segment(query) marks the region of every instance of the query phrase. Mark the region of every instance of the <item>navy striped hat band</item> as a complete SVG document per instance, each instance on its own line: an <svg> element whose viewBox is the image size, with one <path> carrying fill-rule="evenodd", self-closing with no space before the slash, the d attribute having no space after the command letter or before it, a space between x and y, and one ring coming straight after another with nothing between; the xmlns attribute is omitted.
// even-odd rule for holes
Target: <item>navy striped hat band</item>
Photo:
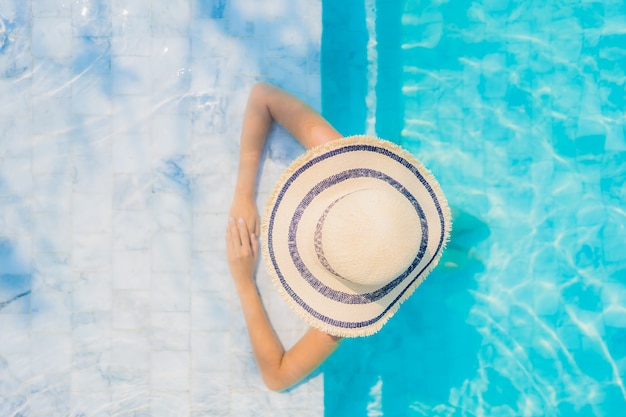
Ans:
<svg viewBox="0 0 626 417"><path fill-rule="evenodd" d="M278 181L267 203L262 225L262 251L268 272L280 293L294 311L310 325L334 336L351 337L371 335L380 329L436 265L447 242L451 226L449 208L439 185L430 172L412 155L393 143L369 136L353 136L333 141L309 150L290 165Z"/></svg>

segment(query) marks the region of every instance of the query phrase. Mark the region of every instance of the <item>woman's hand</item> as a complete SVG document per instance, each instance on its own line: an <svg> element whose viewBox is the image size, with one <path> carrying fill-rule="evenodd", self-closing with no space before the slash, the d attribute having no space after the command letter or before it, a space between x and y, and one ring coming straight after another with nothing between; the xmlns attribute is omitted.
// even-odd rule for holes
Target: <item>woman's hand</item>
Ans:
<svg viewBox="0 0 626 417"><path fill-rule="evenodd" d="M290 349L286 352L271 325L266 314L254 282L254 275L258 251L258 242L255 234L249 232L247 223L242 217L236 220L231 217L228 222L226 236L228 264L235 283L242 307L253 351L264 381L269 388L276 391L280 391L292 386L304 378L319 366L339 346L340 338L332 336L312 328Z"/></svg>
<svg viewBox="0 0 626 417"><path fill-rule="evenodd" d="M227 258L231 274L237 285L248 282L253 282L258 252L258 242L255 234L250 232L245 220L241 217L236 220L231 217L228 221L226 236L226 240Z"/></svg>
<svg viewBox="0 0 626 417"><path fill-rule="evenodd" d="M235 195L229 214L231 218L236 219L243 218L249 234L254 234L255 236L259 236L260 228L260 221L257 207L254 198Z"/></svg>

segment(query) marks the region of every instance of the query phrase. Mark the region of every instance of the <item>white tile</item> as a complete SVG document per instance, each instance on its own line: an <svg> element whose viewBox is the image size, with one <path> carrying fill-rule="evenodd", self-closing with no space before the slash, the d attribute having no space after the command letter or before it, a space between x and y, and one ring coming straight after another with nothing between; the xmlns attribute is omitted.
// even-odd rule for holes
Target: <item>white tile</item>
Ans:
<svg viewBox="0 0 626 417"><path fill-rule="evenodd" d="M66 136L35 136L33 140L32 173L37 174L64 174L66 175L70 173L71 163L71 140Z"/></svg>
<svg viewBox="0 0 626 417"><path fill-rule="evenodd" d="M149 394L150 382L150 375L149 371L141 370L132 370L114 369L111 373L112 415L128 415L129 411L136 416L150 416L150 398Z"/></svg>
<svg viewBox="0 0 626 417"><path fill-rule="evenodd" d="M5 387L4 392L10 395L4 395L5 410L19 410L28 399L28 397L31 393L32 370L31 369L30 348L24 350L15 354L3 354L3 375L0 377Z"/></svg>
<svg viewBox="0 0 626 417"><path fill-rule="evenodd" d="M30 13L30 5L22 2L3 2L0 6L0 12L5 20L6 22L17 23L20 27L14 29L13 36L27 36L31 28L29 23Z"/></svg>
<svg viewBox="0 0 626 417"><path fill-rule="evenodd" d="M149 370L151 366L151 356L150 336L149 332L143 331L114 331L111 336L111 367L115 369Z"/></svg>
<svg viewBox="0 0 626 417"><path fill-rule="evenodd" d="M156 36L184 36L188 34L191 17L191 12L189 2L185 0L171 0L173 1L153 3L152 12L152 33Z"/></svg>
<svg viewBox="0 0 626 417"><path fill-rule="evenodd" d="M192 205L194 213L202 212L205 213L223 213L229 210L232 202L233 194L233 181L231 181L231 177L223 172L217 173L205 174L194 176L191 184L192 194Z"/></svg>
<svg viewBox="0 0 626 417"><path fill-rule="evenodd" d="M147 291L130 291L125 290L121 291L114 291L113 296L113 319L112 323L114 329L127 330L135 330L144 329L148 327L150 323L150 293Z"/></svg>
<svg viewBox="0 0 626 417"><path fill-rule="evenodd" d="M150 17L151 9L151 0L112 0L112 12L113 16L143 17Z"/></svg>
<svg viewBox="0 0 626 417"><path fill-rule="evenodd" d="M152 307L153 311L190 311L190 282L188 273L176 272L171 273L152 273Z"/></svg>
<svg viewBox="0 0 626 417"><path fill-rule="evenodd" d="M274 21L270 31L271 32L267 38L267 43L266 54L271 57L298 57L307 56L308 37L306 25L303 25L301 21L291 18L287 18Z"/></svg>
<svg viewBox="0 0 626 417"><path fill-rule="evenodd" d="M149 133L139 132L137 133L124 133L116 134L113 138L113 169L115 173L130 174L143 174L149 172L151 168L151 152L150 137Z"/></svg>
<svg viewBox="0 0 626 417"><path fill-rule="evenodd" d="M228 4L231 3L224 0L212 0L208 1L196 0L191 0L192 12L192 17L197 20L200 19L205 19L220 20L228 17Z"/></svg>
<svg viewBox="0 0 626 417"><path fill-rule="evenodd" d="M91 234L81 233L75 233L73 236L73 245L72 258L74 267L79 269L92 270L96 270L109 269L111 262L111 238L110 234L95 233Z"/></svg>
<svg viewBox="0 0 626 417"><path fill-rule="evenodd" d="M294 21L298 21L304 25L303 21L309 18L306 1L297 1L281 0L272 3L267 12L269 18L277 19L288 18Z"/></svg>
<svg viewBox="0 0 626 417"><path fill-rule="evenodd" d="M189 232L191 228L191 213L189 199L185 196L173 193L154 193L151 197L152 214L156 230L166 232Z"/></svg>
<svg viewBox="0 0 626 417"><path fill-rule="evenodd" d="M190 64L192 72L191 89L196 92L199 91L212 91L218 89L223 86L226 81L229 77L230 61L227 57L204 57L200 58L194 58Z"/></svg>
<svg viewBox="0 0 626 417"><path fill-rule="evenodd" d="M231 328L230 315L230 299L229 294L223 294L212 292L194 292L191 296L191 316L192 330L219 331L227 332Z"/></svg>
<svg viewBox="0 0 626 417"><path fill-rule="evenodd" d="M110 232L112 228L111 209L111 199L109 195L105 194L100 194L76 193L73 194L72 206L73 222L73 229L74 233L101 233ZM94 187L93 190L98 190L98 187Z"/></svg>
<svg viewBox="0 0 626 417"><path fill-rule="evenodd" d="M32 270L31 265L27 260L31 258L31 239L26 235L21 235L23 236L10 238L0 237L0 258L2 261L0 264L0 277L7 282L11 282L10 289L18 294L27 290L30 283L30 274Z"/></svg>
<svg viewBox="0 0 626 417"><path fill-rule="evenodd" d="M105 114L99 115L84 115L74 114L74 129L72 133L72 154L76 157L88 157L105 160L111 156L111 117Z"/></svg>
<svg viewBox="0 0 626 417"><path fill-rule="evenodd" d="M72 190L76 193L81 193L97 195L99 197L93 197L94 203L99 199L98 203L103 204L110 210L111 205L110 201L113 187L112 178L112 166L110 158L106 155L102 155L98 157L90 156L76 156L72 159L74 164L73 177L74 182Z"/></svg>
<svg viewBox="0 0 626 417"><path fill-rule="evenodd" d="M186 68L180 70L179 74L166 80L154 79L155 87L151 99L151 106L154 115L183 115L188 117L190 105L194 93L190 91L190 70Z"/></svg>
<svg viewBox="0 0 626 417"><path fill-rule="evenodd" d="M11 79L0 79L0 96L5 97L12 97L12 100L6 100L0 101L0 116L19 117L29 116L31 112L31 97L30 93L31 83L31 78L25 78L18 81Z"/></svg>
<svg viewBox="0 0 626 417"><path fill-rule="evenodd" d="M221 94L215 94L206 93L196 95L191 103L192 121L192 131L194 135L201 136L205 136L215 134L222 134L226 132L227 128L227 117L229 106L228 98Z"/></svg>
<svg viewBox="0 0 626 417"><path fill-rule="evenodd" d="M76 77L75 82L86 76L90 76L99 75L103 78L109 78L111 67L111 43L109 37L82 36L76 37L72 38L73 57L72 69Z"/></svg>
<svg viewBox="0 0 626 417"><path fill-rule="evenodd" d="M31 120L27 118L12 118L10 119L0 119L0 135L3 139L0 144L0 157L12 157L23 158L29 156L32 148L31 137Z"/></svg>
<svg viewBox="0 0 626 417"><path fill-rule="evenodd" d="M230 416L230 374L227 372L193 372L191 376L191 398L192 410L198 412L198 415Z"/></svg>
<svg viewBox="0 0 626 417"><path fill-rule="evenodd" d="M189 394L188 392L178 392L174 391L156 392L153 391L150 400L150 415L156 417L184 417L190 415Z"/></svg>
<svg viewBox="0 0 626 417"><path fill-rule="evenodd" d="M111 80L108 74L102 75L84 75L77 78L72 82L72 110L74 114L89 115L110 114L112 110L111 91Z"/></svg>
<svg viewBox="0 0 626 417"><path fill-rule="evenodd" d="M193 291L209 291L216 292L226 297L235 289L228 268L225 251L214 251L212 252L194 252L192 255L192 274L191 278Z"/></svg>
<svg viewBox="0 0 626 417"><path fill-rule="evenodd" d="M33 56L40 57L66 57L71 55L72 51L72 32L71 19L67 18L39 18L37 17L32 19L32 50Z"/></svg>
<svg viewBox="0 0 626 417"><path fill-rule="evenodd" d="M149 249L153 230L151 215L150 211L113 211L113 246L117 249L130 250Z"/></svg>
<svg viewBox="0 0 626 417"><path fill-rule="evenodd" d="M188 66L189 62L190 40L188 37L178 36L172 36L160 37L154 36L152 39L152 66L154 78L164 80L170 77L177 75L180 70Z"/></svg>
<svg viewBox="0 0 626 417"><path fill-rule="evenodd" d="M115 96L112 98L113 108L113 129L116 134L123 133L135 133L150 134L150 123L152 110L152 105L151 96L147 95L132 95L130 96Z"/></svg>
<svg viewBox="0 0 626 417"><path fill-rule="evenodd" d="M153 391L151 395L151 416L156 417L181 417L190 415L190 401L188 392L166 391L168 392L157 392Z"/></svg>
<svg viewBox="0 0 626 417"><path fill-rule="evenodd" d="M43 1L38 1L32 4L31 9L34 17L71 17L71 10L72 2L69 0L41 0Z"/></svg>
<svg viewBox="0 0 626 417"><path fill-rule="evenodd" d="M114 176L113 208L116 210L130 211L145 210L149 205L149 201L153 186L151 174L133 174L131 175L119 174Z"/></svg>
<svg viewBox="0 0 626 417"><path fill-rule="evenodd" d="M74 353L72 361L71 384L73 392L84 392L89 393L106 392L109 387L110 354L107 350L102 352L86 352Z"/></svg>
<svg viewBox="0 0 626 417"><path fill-rule="evenodd" d="M264 13L264 9L261 9L258 4L250 2L243 7L238 8L236 12L231 12L229 22L229 34L234 37L265 37L268 24L267 21L260 18Z"/></svg>
<svg viewBox="0 0 626 417"><path fill-rule="evenodd" d="M151 93L151 62L149 57L127 56L116 56L112 58L112 93L115 95L145 95Z"/></svg>
<svg viewBox="0 0 626 417"><path fill-rule="evenodd" d="M0 187L0 195L16 197L25 197L29 195L32 189L31 163L27 157L21 158L6 158L2 160L2 165L0 165L0 176L4 178L11 178L10 182L4 180Z"/></svg>
<svg viewBox="0 0 626 417"><path fill-rule="evenodd" d="M189 352L161 351L153 351L151 357L152 363L151 372L151 386L152 390L177 391L188 391L190 386L189 368L190 358Z"/></svg>
<svg viewBox="0 0 626 417"><path fill-rule="evenodd" d="M32 294L31 300L32 322L32 332L60 332L69 333L71 330L72 299L70 294L61 292L49 292L37 291Z"/></svg>
<svg viewBox="0 0 626 417"><path fill-rule="evenodd" d="M28 209L27 202L18 196L5 196L0 198L0 206L2 209L0 212L0 228L5 236L13 236L27 234L30 229L32 232L33 222L33 216ZM34 248L36 245L36 240L33 244Z"/></svg>
<svg viewBox="0 0 626 417"><path fill-rule="evenodd" d="M276 290L272 285L271 292L272 296L271 298L270 317L276 329L287 330L295 330L303 328L303 321L298 316L279 295Z"/></svg>
<svg viewBox="0 0 626 417"><path fill-rule="evenodd" d="M50 374L60 374L69 372L71 368L71 344L72 340L69 333L39 333L33 332L31 339L32 368L35 375Z"/></svg>
<svg viewBox="0 0 626 417"><path fill-rule="evenodd" d="M191 43L191 53L193 58L200 57L220 56L224 57L228 57L231 53L233 49L234 39L227 34L227 29L228 21L220 19L194 19L192 23L190 39ZM199 4L203 7L207 5L207 2L195 0L197 4ZM225 0L215 0L215 2L225 2Z"/></svg>
<svg viewBox="0 0 626 417"><path fill-rule="evenodd" d="M169 350L186 351L190 350L190 315L186 312L152 312L152 350Z"/></svg>
<svg viewBox="0 0 626 417"><path fill-rule="evenodd" d="M194 227L193 232L193 251L224 251L226 247L225 240L225 235L227 220L227 216L225 212L227 208L223 207L223 212L218 214L214 213L194 213L193 220Z"/></svg>
<svg viewBox="0 0 626 417"><path fill-rule="evenodd" d="M184 195L188 195L190 191L190 157L183 155L178 155L174 156L161 158L153 162L154 170L152 192L157 193L161 192L172 193L178 193Z"/></svg>
<svg viewBox="0 0 626 417"><path fill-rule="evenodd" d="M158 117L154 117L152 121L152 156L155 158L164 158L173 157L179 155L190 155L191 145L190 135L191 131L191 125L189 115L159 115Z"/></svg>
<svg viewBox="0 0 626 417"><path fill-rule="evenodd" d="M72 118L72 113L69 99L65 97L52 97L41 96L33 98L33 134L57 135L68 134L71 128Z"/></svg>
<svg viewBox="0 0 626 417"><path fill-rule="evenodd" d="M4 78L18 78L23 77L32 73L32 60L30 46L30 42L28 38L10 37L3 43L3 52L0 56L0 76Z"/></svg>
<svg viewBox="0 0 626 417"><path fill-rule="evenodd" d="M32 211L38 211L70 213L72 201L71 197L72 191L72 178L68 175L38 175L33 177L33 190Z"/></svg>
<svg viewBox="0 0 626 417"><path fill-rule="evenodd" d="M252 348L247 327L239 301L233 301L233 311L231 317L231 327L230 331L231 343L231 353L236 354L252 354Z"/></svg>
<svg viewBox="0 0 626 417"><path fill-rule="evenodd" d="M76 3L72 9L72 25L74 36L105 37L111 36L111 3L98 0L82 0L78 3Z"/></svg>
<svg viewBox="0 0 626 417"><path fill-rule="evenodd" d="M112 316L109 311L100 311L80 312L74 311L72 318L72 349L74 353L83 352L92 352L109 351L111 348L111 320Z"/></svg>
<svg viewBox="0 0 626 417"><path fill-rule="evenodd" d="M129 289L133 290L146 289L150 289L151 273L151 256L149 250L117 250L113 252L113 275L112 284L114 289Z"/></svg>
<svg viewBox="0 0 626 417"><path fill-rule="evenodd" d="M152 259L153 271L165 273L190 273L191 253L191 239L189 234L181 233L167 233L163 232L154 234L152 242Z"/></svg>
<svg viewBox="0 0 626 417"><path fill-rule="evenodd" d="M269 402L268 395L266 392L255 390L257 392L250 392L246 393L238 392L234 392L231 396L232 401L231 404L231 412L235 415L240 415L243 413L251 417L258 417L272 415L271 405Z"/></svg>
<svg viewBox="0 0 626 417"><path fill-rule="evenodd" d="M70 253L43 252L38 254L33 260L32 271L32 283L33 289L38 290L71 291L72 287L72 267L70 259Z"/></svg>
<svg viewBox="0 0 626 417"><path fill-rule="evenodd" d="M306 79L307 63L306 58L296 57L292 57L288 58L269 58L269 81L292 93L298 95L305 93L306 89L305 81Z"/></svg>
<svg viewBox="0 0 626 417"><path fill-rule="evenodd" d="M234 182L228 174L238 163L236 159L231 157L232 150L229 142L221 138L194 136L192 143L192 170L194 177L195 186L199 186L202 192L202 186L208 187L215 186L218 178L220 183L230 185ZM231 190L228 194L233 194Z"/></svg>
<svg viewBox="0 0 626 417"><path fill-rule="evenodd" d="M32 220L32 228L33 250L36 252L70 252L72 249L71 217L69 213L47 212L40 212L38 213L33 213Z"/></svg>
<svg viewBox="0 0 626 417"><path fill-rule="evenodd" d="M132 16L128 9L122 9L121 12L127 11L128 13L112 17L112 27L111 50L113 54L118 55L150 56L152 51L152 46L151 37L145 35L151 31L151 23L149 17L137 16Z"/></svg>
<svg viewBox="0 0 626 417"><path fill-rule="evenodd" d="M89 415L95 417L108 417L112 411L112 397L109 389L98 392L76 392L74 389L70 394L70 401L71 415Z"/></svg>
<svg viewBox="0 0 626 417"><path fill-rule="evenodd" d="M112 307L112 299L111 276L110 272L94 272L89 271L76 273L72 294L74 311L110 311Z"/></svg>
<svg viewBox="0 0 626 417"><path fill-rule="evenodd" d="M230 371L230 340L228 332L192 332L191 337L191 355L192 360L191 367L194 372L199 371Z"/></svg>
<svg viewBox="0 0 626 417"><path fill-rule="evenodd" d="M28 411L34 415L59 416L68 415L69 411L68 403L69 404L71 380L69 372L58 373L54 374L43 374L35 367L33 367L33 373L38 376L33 380L31 385L32 393L29 397ZM54 362L56 358L48 357L48 359ZM48 348L53 348L50 344Z"/></svg>
<svg viewBox="0 0 626 417"><path fill-rule="evenodd" d="M22 314L8 314L3 311L3 314L0 314L0 332L3 336L3 340L0 344L0 355L4 356L12 354L24 354L30 352L30 336L31 338L30 325L31 317L30 313Z"/></svg>

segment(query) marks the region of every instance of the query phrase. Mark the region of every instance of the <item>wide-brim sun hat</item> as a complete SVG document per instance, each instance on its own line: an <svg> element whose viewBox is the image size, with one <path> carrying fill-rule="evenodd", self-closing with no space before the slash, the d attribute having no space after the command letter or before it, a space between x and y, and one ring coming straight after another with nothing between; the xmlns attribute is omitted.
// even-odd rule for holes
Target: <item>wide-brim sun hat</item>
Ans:
<svg viewBox="0 0 626 417"><path fill-rule="evenodd" d="M331 335L343 337L368 336L378 331L414 291L437 264L448 239L451 227L450 212L447 201L434 177L413 155L394 143L370 136L351 136L326 143L308 150L288 167L277 182L268 200L262 223L261 241L263 256L268 272L280 293L294 311L308 324Z"/></svg>

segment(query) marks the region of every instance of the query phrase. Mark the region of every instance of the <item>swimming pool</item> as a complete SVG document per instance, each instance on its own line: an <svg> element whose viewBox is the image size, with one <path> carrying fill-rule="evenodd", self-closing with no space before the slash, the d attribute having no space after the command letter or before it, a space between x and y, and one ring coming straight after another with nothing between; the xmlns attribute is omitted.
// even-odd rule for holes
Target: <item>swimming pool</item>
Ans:
<svg viewBox="0 0 626 417"><path fill-rule="evenodd" d="M344 135L366 130L401 143L427 164L439 180L454 211L453 235L441 265L380 333L367 339L346 342L325 368L325 416L618 416L626 410L626 254L626 152L624 102L626 55L626 7L622 1L399 1L323 2L322 99L324 112ZM344 105L346 97L352 104L349 111Z"/></svg>

